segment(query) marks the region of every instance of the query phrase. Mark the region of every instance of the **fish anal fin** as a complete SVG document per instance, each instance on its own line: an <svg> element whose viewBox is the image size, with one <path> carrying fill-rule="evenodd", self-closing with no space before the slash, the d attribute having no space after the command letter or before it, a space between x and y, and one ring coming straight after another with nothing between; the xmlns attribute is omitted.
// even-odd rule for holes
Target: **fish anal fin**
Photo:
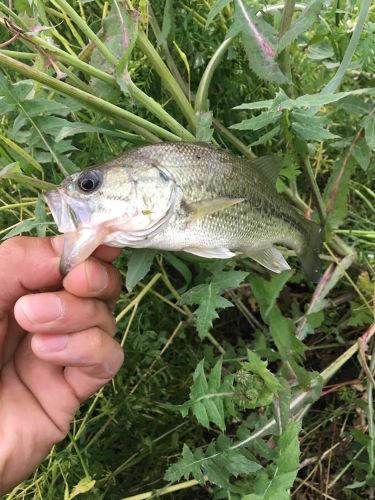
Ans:
<svg viewBox="0 0 375 500"><path fill-rule="evenodd" d="M275 155L269 155L251 160L251 165L256 167L255 168L263 174L272 185L273 186L275 185L283 164L283 158Z"/></svg>
<svg viewBox="0 0 375 500"><path fill-rule="evenodd" d="M210 248L186 247L181 250L201 257L209 258L226 259L231 258L237 255L237 253L235 253L226 248L222 247Z"/></svg>
<svg viewBox="0 0 375 500"><path fill-rule="evenodd" d="M289 265L279 250L274 247L267 247L269 248L245 250L244 253L263 266L268 269L276 273L280 273L286 270L291 270Z"/></svg>
<svg viewBox="0 0 375 500"><path fill-rule="evenodd" d="M218 198L208 199L201 200L187 204L186 208L188 212L192 213L192 219L195 220L225 209L242 202L246 199L242 198L231 198L222 197Z"/></svg>

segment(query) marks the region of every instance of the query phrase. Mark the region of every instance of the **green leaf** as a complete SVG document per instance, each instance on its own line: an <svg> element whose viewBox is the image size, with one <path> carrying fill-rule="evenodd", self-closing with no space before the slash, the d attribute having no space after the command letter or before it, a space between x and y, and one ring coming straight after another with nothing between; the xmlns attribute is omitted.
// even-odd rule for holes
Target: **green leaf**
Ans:
<svg viewBox="0 0 375 500"><path fill-rule="evenodd" d="M293 274L293 271L288 271L280 274L272 276L270 280L266 280L257 274L253 273L250 274L248 279L252 290L260 310L263 320L266 321L269 314L286 282L290 279Z"/></svg>
<svg viewBox="0 0 375 500"><path fill-rule="evenodd" d="M219 270L214 273L209 284L201 284L194 287L183 294L180 300L181 304L198 304L198 308L194 312L197 322L197 328L199 336L203 338L208 334L214 319L218 318L217 310L234 306L231 302L220 296L224 291L231 288L237 288L248 273L238 271L225 271Z"/></svg>
<svg viewBox="0 0 375 500"><path fill-rule="evenodd" d="M132 291L134 288L147 274L149 272L157 250L145 248L146 249L137 249L135 248L130 251L132 252L129 260L126 275L126 287L128 291Z"/></svg>
<svg viewBox="0 0 375 500"><path fill-rule="evenodd" d="M46 205L44 201L41 196L39 196L35 207L35 220L40 224L36 226L36 228L38 237L45 237L46 235L46 231L47 227L45 224L47 216L46 213Z"/></svg>
<svg viewBox="0 0 375 500"><path fill-rule="evenodd" d="M276 126L268 132L259 137L259 139L251 143L250 146L262 145L268 142L272 139L279 134L280 130L280 126Z"/></svg>
<svg viewBox="0 0 375 500"><path fill-rule="evenodd" d="M228 392L231 388L226 384L222 384L221 380L222 360L220 358L212 370L207 380L204 371L204 359L196 367L193 377L193 383L190 392L190 400L184 404L179 406L180 413L185 417L190 409L201 425L207 428L213 423L223 431L225 430L224 405L224 398L229 398L233 396L232 392Z"/></svg>
<svg viewBox="0 0 375 500"><path fill-rule="evenodd" d="M272 336L279 352L283 360L291 361L296 359L300 360L303 356L306 348L302 342L295 337L295 327L293 322L289 319L284 317L276 306L274 306L268 315L268 319Z"/></svg>
<svg viewBox="0 0 375 500"><path fill-rule="evenodd" d="M207 112L202 112L196 113L197 120L196 137L197 141L211 142L212 137L214 131L212 127L213 114L211 110Z"/></svg>
<svg viewBox="0 0 375 500"><path fill-rule="evenodd" d="M369 148L374 150L375 146L375 115L371 115L371 116L366 117L364 121L365 135L365 139Z"/></svg>
<svg viewBox="0 0 375 500"><path fill-rule="evenodd" d="M19 108L19 104L23 102L33 91L33 82L26 80L15 83L11 83L1 72L0 74L0 115L13 111Z"/></svg>
<svg viewBox="0 0 375 500"><path fill-rule="evenodd" d="M274 111L268 111L261 114L250 119L243 120L243 121L229 127L233 129L244 130L258 130L272 123L272 124L278 122L281 117L281 113Z"/></svg>
<svg viewBox="0 0 375 500"><path fill-rule="evenodd" d="M128 70L128 66L129 60L137 39L138 33L139 13L135 10L127 7L127 5L120 2L115 1L116 11L117 17L116 22L119 23L118 29L119 35L118 43L121 43L122 52L121 56L116 67L116 80L123 92L127 94L130 77ZM112 37L114 27L111 24L110 32Z"/></svg>
<svg viewBox="0 0 375 500"><path fill-rule="evenodd" d="M240 398L243 407L247 409L253 409L258 407L270 405L275 395L280 388L279 383L275 376L267 369L267 362L261 360L257 354L247 350L248 362L241 363L241 369L236 373L235 378L236 382L235 389Z"/></svg>
<svg viewBox="0 0 375 500"><path fill-rule="evenodd" d="M207 28L212 22L217 15L233 0L217 0L212 6L207 16L206 23L205 27Z"/></svg>
<svg viewBox="0 0 375 500"><path fill-rule="evenodd" d="M277 38L277 32L261 17L257 17L255 11L245 4L244 0L235 0L235 9L234 14L235 18L235 22L229 34L235 33L241 31L243 45L247 55L252 70L262 79L280 84L284 84L288 82L275 60L275 49Z"/></svg>
<svg viewBox="0 0 375 500"><path fill-rule="evenodd" d="M262 469L262 466L250 458L246 450L239 448L232 444L228 437L220 435L216 442L211 442L204 453L199 447L193 453L185 443L183 447L182 456L178 462L169 467L165 475L165 480L174 482L178 481L183 477L187 480L191 476L202 484L205 482L205 476L207 476L208 481L221 487L229 487L229 479L231 475L238 476L254 473Z"/></svg>
<svg viewBox="0 0 375 500"><path fill-rule="evenodd" d="M26 232L30 232L31 230L41 226L46 226L44 227L55 225L52 223L47 223L49 222L41 223L35 220L26 220L19 223L4 236L0 239L5 240L18 235Z"/></svg>
<svg viewBox="0 0 375 500"><path fill-rule="evenodd" d="M69 500L73 499L74 498L79 495L87 493L93 489L96 483L96 480L94 480L88 477L84 477L86 478L81 479L78 484L74 486L70 495L69 496Z"/></svg>
<svg viewBox="0 0 375 500"><path fill-rule="evenodd" d="M349 182L354 171L355 167L355 161L351 158L346 163L344 168L343 162L346 156L341 154L331 169L331 174L326 185L323 196L327 208L328 216L328 221L331 228L338 228L343 222L348 212L348 205L347 201L349 190Z"/></svg>
<svg viewBox="0 0 375 500"><path fill-rule="evenodd" d="M277 49L277 53L279 53L283 50L289 45L300 35L308 30L317 18L322 8L323 0L312 0L306 7L300 15L297 21L293 23L289 29L281 38L278 44Z"/></svg>
<svg viewBox="0 0 375 500"><path fill-rule="evenodd" d="M173 4L173 0L166 0L164 10L162 26L160 43L167 42L168 38L173 30L174 26Z"/></svg>
<svg viewBox="0 0 375 500"><path fill-rule="evenodd" d="M366 140L363 137L354 147L352 150L352 155L363 170L366 172L370 163L371 157L371 151Z"/></svg>
<svg viewBox="0 0 375 500"><path fill-rule="evenodd" d="M323 118L309 115L301 111L294 111L291 113L292 123L292 128L301 139L306 140L312 140L319 141L337 138L340 136L333 134L324 128L324 122Z"/></svg>
<svg viewBox="0 0 375 500"><path fill-rule="evenodd" d="M299 455L300 453L298 435L301 428L300 422L292 422L281 435L278 440L276 451L277 457L274 464L268 466L266 470L258 471L252 484L253 493L242 497L242 500L290 500L289 489L292 487L298 472L299 464Z"/></svg>

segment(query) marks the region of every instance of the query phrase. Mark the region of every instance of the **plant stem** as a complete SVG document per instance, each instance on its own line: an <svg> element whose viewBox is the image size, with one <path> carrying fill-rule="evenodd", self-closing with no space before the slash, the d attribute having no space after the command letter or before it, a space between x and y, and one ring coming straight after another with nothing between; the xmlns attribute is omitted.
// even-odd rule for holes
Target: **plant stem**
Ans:
<svg viewBox="0 0 375 500"><path fill-rule="evenodd" d="M320 220L322 225L324 226L326 218L325 211L325 206L318 186L311 166L309 157L304 155L303 162L303 167L304 171L308 178L311 186L313 195Z"/></svg>
<svg viewBox="0 0 375 500"><path fill-rule="evenodd" d="M324 370L319 374L323 384L326 384L342 367L350 359L356 354L359 349L359 344L356 342ZM275 419L271 419L259 429L243 440L231 447L233 449L241 447L258 438L270 433L276 429L277 424ZM298 393L292 400L290 406L290 411L293 416L301 409L301 407L305 404L312 398L312 390ZM304 412L312 405L309 402L304 408ZM372 329L371 335L375 334L375 329ZM369 339L370 335L367 335L367 342Z"/></svg>
<svg viewBox="0 0 375 500"><path fill-rule="evenodd" d="M285 4L279 32L279 39L289 30L293 16L295 7L295 0L285 0ZM284 73L290 82L292 82L292 76L290 60L290 45L284 49L281 55L281 68ZM291 85L287 85L289 94L293 93L293 84L289 84Z"/></svg>
<svg viewBox="0 0 375 500"><path fill-rule="evenodd" d="M2 54L11 57L15 59L29 59L27 60L34 59L37 55L37 53L29 53L16 51L10 50L6 50L0 49L0 54Z"/></svg>
<svg viewBox="0 0 375 500"><path fill-rule="evenodd" d="M226 51L233 40L234 37L230 37L225 39L217 49L211 58L203 74L199 84L195 99L195 112L203 112L209 110L208 97L208 91L214 72L220 63Z"/></svg>
<svg viewBox="0 0 375 500"><path fill-rule="evenodd" d="M159 489L136 495L128 497L123 498L122 500L144 500L150 498L154 498L163 495L169 494L173 492L180 491L184 489L190 488L200 483L195 480L190 480L184 482L164 487Z"/></svg>
<svg viewBox="0 0 375 500"><path fill-rule="evenodd" d="M360 10L353 34L348 45L343 58L339 67L335 75L334 76L323 89L320 93L324 95L334 93L339 87L346 72L357 47L364 25L366 18L372 3L372 0L363 0L360 4Z"/></svg>
<svg viewBox="0 0 375 500"><path fill-rule="evenodd" d="M121 120L124 124L152 142L158 142L158 136L168 140L178 140L181 138L174 134L156 125L96 96L76 88L66 83L49 76L34 68L12 59L0 53L0 64L25 76L33 79L59 92L70 96L79 100L89 106L116 119Z"/></svg>
<svg viewBox="0 0 375 500"><path fill-rule="evenodd" d="M63 12L68 13L70 17L74 22L86 36L90 40L91 40L106 59L115 67L118 62L111 52L95 33L91 29L84 20L74 9L66 0L51 0L52 3L60 7Z"/></svg>
<svg viewBox="0 0 375 500"><path fill-rule="evenodd" d="M161 32L156 18L150 6L150 23L156 37L163 51L173 78L175 79L185 96L189 95L189 90L188 86L182 77L173 59L166 42L161 36ZM213 127L230 143L240 152L245 156L252 159L257 157L253 154L250 149L217 119L213 117ZM154 68L162 78L162 74L158 72L158 69L155 65ZM191 97L194 101L195 97L192 92ZM188 103L191 108L189 101Z"/></svg>
<svg viewBox="0 0 375 500"><path fill-rule="evenodd" d="M152 66L160 76L164 85L169 91L175 100L181 111L187 120L192 130L195 131L196 127L196 118L192 107L184 93L177 83L170 71L153 46L143 31L140 30L138 35L137 42L138 46L146 56Z"/></svg>
<svg viewBox="0 0 375 500"><path fill-rule="evenodd" d="M181 138L187 140L194 140L194 136L189 132L180 124L158 103L140 89L129 79L127 83L127 89L134 99L142 105L164 123ZM119 62L106 46L95 33L91 30L87 24L75 10L64 0L51 0L56 4L64 11L68 13L71 18L74 22L103 55L108 62L116 68ZM81 63L82 65L87 63Z"/></svg>

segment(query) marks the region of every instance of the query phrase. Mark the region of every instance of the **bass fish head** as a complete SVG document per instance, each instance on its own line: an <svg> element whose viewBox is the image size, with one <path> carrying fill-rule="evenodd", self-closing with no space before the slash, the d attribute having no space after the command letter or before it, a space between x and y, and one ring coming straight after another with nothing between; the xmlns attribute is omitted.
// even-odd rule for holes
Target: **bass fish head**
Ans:
<svg viewBox="0 0 375 500"><path fill-rule="evenodd" d="M59 270L64 274L83 261L102 243L107 243L113 246L126 246L127 242L132 242L143 239L154 233L172 215L177 193L176 184L168 172L153 164L138 164L133 167L121 165L120 159L115 159L100 167L90 168L66 178L57 189L46 193L45 198L60 232L65 233L64 247Z"/></svg>

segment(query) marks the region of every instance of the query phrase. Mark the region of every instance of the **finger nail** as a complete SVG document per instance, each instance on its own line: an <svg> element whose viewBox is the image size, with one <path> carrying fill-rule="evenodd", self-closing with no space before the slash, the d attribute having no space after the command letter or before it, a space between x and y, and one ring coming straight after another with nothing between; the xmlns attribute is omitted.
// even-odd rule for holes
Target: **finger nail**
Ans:
<svg viewBox="0 0 375 500"><path fill-rule="evenodd" d="M58 255L61 255L63 251L64 241L64 236L62 235L57 235L59 236L51 237L51 245L55 251Z"/></svg>
<svg viewBox="0 0 375 500"><path fill-rule="evenodd" d="M33 337L33 343L35 347L40 350L46 352L58 352L63 350L66 346L68 342L68 335L63 335L35 334Z"/></svg>
<svg viewBox="0 0 375 500"><path fill-rule="evenodd" d="M54 294L49 294L37 295L33 295L25 296L19 299L19 305L23 312L30 322L35 323L45 323L53 321L61 317L63 313L63 306L60 298Z"/></svg>
<svg viewBox="0 0 375 500"><path fill-rule="evenodd" d="M98 293L105 289L108 285L109 279L108 273L105 267L96 261L90 259L85 262L85 271L89 289L91 292Z"/></svg>

